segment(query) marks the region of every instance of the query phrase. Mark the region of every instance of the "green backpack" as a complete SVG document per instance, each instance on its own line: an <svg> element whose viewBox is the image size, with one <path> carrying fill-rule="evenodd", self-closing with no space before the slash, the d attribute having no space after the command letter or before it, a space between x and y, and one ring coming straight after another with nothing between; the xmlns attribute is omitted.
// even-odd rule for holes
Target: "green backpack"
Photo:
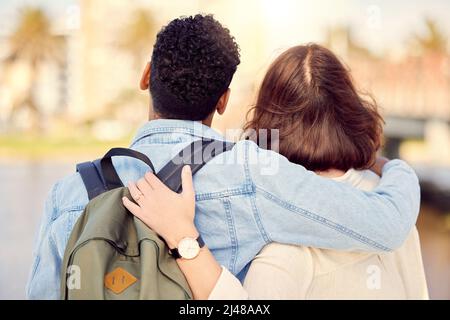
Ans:
<svg viewBox="0 0 450 320"><path fill-rule="evenodd" d="M116 148L111 150L101 159L76 165L87 191L90 201L74 226L66 247L61 272L61 299L114 300L136 300L140 299L171 300L192 299L192 294L188 285L174 258L170 255L166 243L142 222L131 214L123 205L121 200L124 195L131 199L128 189L124 187L112 163L112 156L126 156L138 159L146 163L155 172L152 162L143 154L130 149ZM177 192L181 192L181 171L184 164L189 164L194 174L215 156L232 148L233 144L214 140L198 140L182 150L179 155L167 164L157 175L170 189Z"/></svg>

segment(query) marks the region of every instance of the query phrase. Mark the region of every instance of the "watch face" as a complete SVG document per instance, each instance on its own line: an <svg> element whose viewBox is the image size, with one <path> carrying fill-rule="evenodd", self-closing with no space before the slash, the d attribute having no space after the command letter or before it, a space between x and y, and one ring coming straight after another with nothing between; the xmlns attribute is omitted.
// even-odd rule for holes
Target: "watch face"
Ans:
<svg viewBox="0 0 450 320"><path fill-rule="evenodd" d="M194 259L198 255L200 251L200 247L198 242L194 239L190 238L185 238L180 241L180 242L178 246L178 251L181 257L185 259Z"/></svg>

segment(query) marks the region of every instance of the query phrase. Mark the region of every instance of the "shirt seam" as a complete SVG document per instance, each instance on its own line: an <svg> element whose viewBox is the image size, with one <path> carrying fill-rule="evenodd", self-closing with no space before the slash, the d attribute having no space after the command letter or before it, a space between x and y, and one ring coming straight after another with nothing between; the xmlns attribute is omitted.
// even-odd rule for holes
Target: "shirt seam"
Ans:
<svg viewBox="0 0 450 320"><path fill-rule="evenodd" d="M271 201L281 207L290 211L301 215L306 218L330 228L358 241L374 248L389 252L391 249L378 243L377 242L366 237L340 224L334 222L319 215L303 209L296 206L288 202L284 201L280 199L276 196L256 185L256 190L260 192L265 198Z"/></svg>
<svg viewBox="0 0 450 320"><path fill-rule="evenodd" d="M231 255L229 269L232 273L235 273L238 250L239 249L236 231L234 224L234 221L231 210L231 204L229 199L223 199L223 203L226 214L229 233L230 234L231 246Z"/></svg>
<svg viewBox="0 0 450 320"><path fill-rule="evenodd" d="M259 231L264 240L266 244L272 242L271 238L266 231L263 225L261 216L258 209L256 201L256 186L251 176L251 173L249 165L249 143L246 141L244 151L244 173L246 182L252 185L252 189L254 192L250 200L251 202L253 214Z"/></svg>
<svg viewBox="0 0 450 320"><path fill-rule="evenodd" d="M273 242L268 234L265 229L256 203L256 193L251 196L250 202L251 200L252 209L256 223L261 234L266 244Z"/></svg>
<svg viewBox="0 0 450 320"><path fill-rule="evenodd" d="M67 213L68 213L76 211L82 211L87 207L85 206L75 205L77 206L71 206L60 209L59 211L61 214L56 217L54 221L58 219L58 218L62 216L62 214Z"/></svg>
<svg viewBox="0 0 450 320"><path fill-rule="evenodd" d="M52 201L51 205L52 207L51 221L53 221L57 219L56 212L58 211L57 208L57 193L59 186L60 182L58 180L54 186L53 188L51 197Z"/></svg>
<svg viewBox="0 0 450 320"><path fill-rule="evenodd" d="M230 189L226 189L226 190L208 193L200 193L196 195L196 202L199 202L209 200L219 199L227 197L227 198L235 196L239 196L249 194L251 194L255 192L254 187L253 185L245 184L241 187Z"/></svg>
<svg viewBox="0 0 450 320"><path fill-rule="evenodd" d="M218 140L225 141L224 137L221 137L218 133L214 134L203 133L201 134L197 132L194 128L189 128L175 127L171 126L171 127L156 128L152 128L144 130L143 132L138 134L131 143L131 148L139 141L153 134L158 133L183 133L191 135L196 137L212 139Z"/></svg>

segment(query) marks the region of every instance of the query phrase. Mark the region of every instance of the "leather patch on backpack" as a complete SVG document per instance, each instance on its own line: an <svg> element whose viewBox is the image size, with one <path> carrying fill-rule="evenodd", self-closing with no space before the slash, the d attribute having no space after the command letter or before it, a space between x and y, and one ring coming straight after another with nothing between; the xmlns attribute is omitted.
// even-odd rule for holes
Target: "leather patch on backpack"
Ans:
<svg viewBox="0 0 450 320"><path fill-rule="evenodd" d="M114 270L106 275L104 281L105 287L107 288L116 294L119 294L135 283L138 279L122 268L119 267Z"/></svg>

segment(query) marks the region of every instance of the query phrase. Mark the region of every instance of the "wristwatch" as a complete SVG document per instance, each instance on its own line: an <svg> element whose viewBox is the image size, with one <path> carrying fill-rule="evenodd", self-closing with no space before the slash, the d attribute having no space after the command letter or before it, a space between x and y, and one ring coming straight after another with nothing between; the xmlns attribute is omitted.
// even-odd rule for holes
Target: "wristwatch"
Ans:
<svg viewBox="0 0 450 320"><path fill-rule="evenodd" d="M197 257L200 253L200 249L204 247L205 244L201 236L196 239L188 237L183 238L178 244L177 248L169 249L169 253L176 259L184 258L183 259L191 260Z"/></svg>

